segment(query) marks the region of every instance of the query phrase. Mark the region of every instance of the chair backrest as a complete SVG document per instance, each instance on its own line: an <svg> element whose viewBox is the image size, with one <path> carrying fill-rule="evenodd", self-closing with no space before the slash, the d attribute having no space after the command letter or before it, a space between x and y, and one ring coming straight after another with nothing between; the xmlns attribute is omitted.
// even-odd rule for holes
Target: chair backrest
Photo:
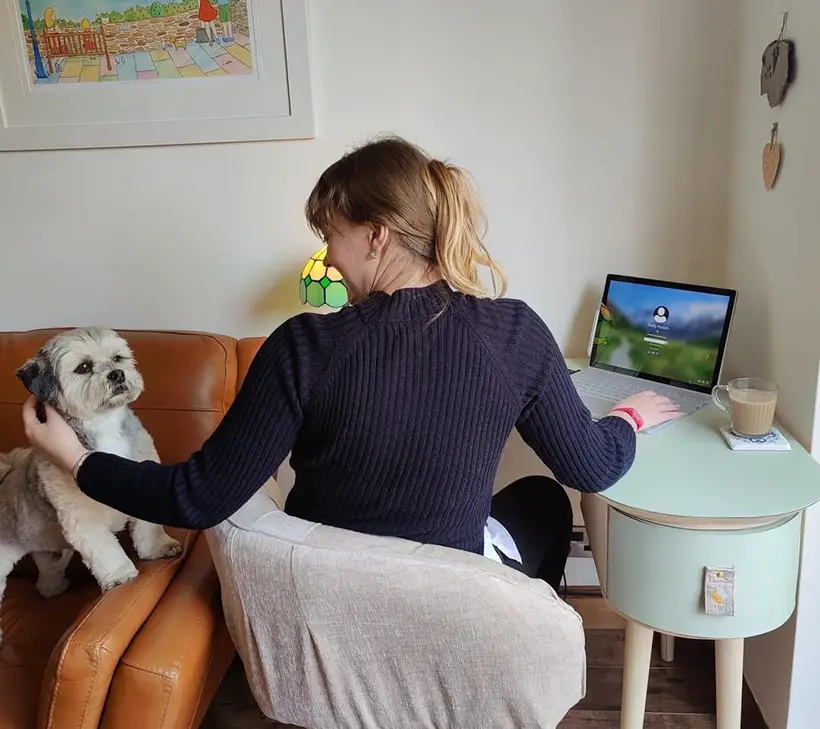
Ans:
<svg viewBox="0 0 820 729"><path fill-rule="evenodd" d="M252 337L240 339L237 344L238 364L237 393L243 382L251 363L265 340L265 337Z"/></svg>
<svg viewBox="0 0 820 729"><path fill-rule="evenodd" d="M221 583L225 615L256 699L264 713L277 721L303 727L333 726L339 729L386 729L410 726L444 728L491 726L495 729L552 728L585 693L584 635L580 618L548 585L478 555L397 539L360 534L308 522L284 514L260 491L230 519L207 533Z"/></svg>

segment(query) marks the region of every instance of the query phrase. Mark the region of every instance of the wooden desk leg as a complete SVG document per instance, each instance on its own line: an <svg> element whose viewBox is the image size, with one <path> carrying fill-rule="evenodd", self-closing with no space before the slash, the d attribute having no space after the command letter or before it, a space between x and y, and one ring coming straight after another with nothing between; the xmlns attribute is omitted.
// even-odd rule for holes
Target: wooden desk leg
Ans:
<svg viewBox="0 0 820 729"><path fill-rule="evenodd" d="M626 629L620 729L642 729L644 720L652 646L654 633L652 629L634 621L627 620Z"/></svg>
<svg viewBox="0 0 820 729"><path fill-rule="evenodd" d="M743 653L744 643L743 639L715 640L716 674L717 729L741 729L741 710L743 687Z"/></svg>
<svg viewBox="0 0 820 729"><path fill-rule="evenodd" d="M674 662L674 645L675 637L665 634L660 635L660 654L663 661L668 662Z"/></svg>

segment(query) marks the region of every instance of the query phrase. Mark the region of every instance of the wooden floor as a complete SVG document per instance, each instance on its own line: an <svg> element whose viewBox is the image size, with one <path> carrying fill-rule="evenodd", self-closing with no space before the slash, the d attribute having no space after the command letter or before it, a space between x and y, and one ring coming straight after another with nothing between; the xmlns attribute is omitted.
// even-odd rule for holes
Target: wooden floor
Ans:
<svg viewBox="0 0 820 729"><path fill-rule="evenodd" d="M714 653L711 643L677 639L675 645L675 661L668 665L660 659L656 645L652 661L644 729L715 729ZM618 729L624 633L621 629L587 630L587 695L559 725L559 729ZM265 719L258 710L246 684L240 663L236 663L223 684L203 724L201 729L271 729L282 726ZM742 729L766 729L749 694L744 696L744 716Z"/></svg>
<svg viewBox="0 0 820 729"><path fill-rule="evenodd" d="M651 665L644 729L716 729L715 704L714 644L710 642L675 639L675 661L667 664L660 659L657 635ZM618 729L624 642L624 630L587 630L587 695L559 725L560 729ZM744 715L741 729L766 729L751 695L747 692L743 701Z"/></svg>

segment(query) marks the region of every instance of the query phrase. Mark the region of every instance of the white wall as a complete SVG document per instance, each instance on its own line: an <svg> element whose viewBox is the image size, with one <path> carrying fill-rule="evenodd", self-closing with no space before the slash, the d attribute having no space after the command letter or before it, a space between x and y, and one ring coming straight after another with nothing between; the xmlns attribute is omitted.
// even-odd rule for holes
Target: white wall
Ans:
<svg viewBox="0 0 820 729"><path fill-rule="evenodd" d="M764 47L779 34L782 7L765 0L744 0L731 170L730 234L727 255L727 282L741 291L728 364L733 372L773 376L782 387L779 414L803 445L820 454L820 434L815 424L818 410L818 363L820 359L820 338L814 335L820 304L817 296L820 250L816 240L820 224L817 189L820 184L820 146L816 135L820 124L820 100L815 93L820 72L820 5L814 0L793 0L789 5L789 36L796 41L800 74L782 106L772 110L759 94L760 58ZM820 653L820 512L812 508L806 521L797 612L781 630L747 642L746 676L771 729L807 729L818 725L820 694L817 690L817 658ZM783 153L782 171L775 189L765 192L761 175L761 154L774 121L778 121Z"/></svg>
<svg viewBox="0 0 820 729"><path fill-rule="evenodd" d="M467 166L478 180L489 211L491 248L510 273L510 294L527 299L551 324L560 342L577 351L585 346L591 301L609 270L716 281L721 279L725 208L720 107L724 22L706 0L633 0L616 4L582 1L421 0L403 4L374 0L308 0L318 137L309 141L199 147L7 154L0 157L3 264L0 268L0 329L99 323L121 327L195 328L240 335L265 334L296 309L296 278L306 256L318 247L301 218L303 202L320 171L353 143L379 131L395 131Z"/></svg>
<svg viewBox="0 0 820 729"><path fill-rule="evenodd" d="M726 206L727 99L722 89L731 79L734 1L715 9L708 0L629 0L615 4L586 0L447 0L422 0L402 4L376 0L308 0L318 137L309 141L200 147L8 154L0 156L0 246L0 329L100 323L120 328L204 329L239 336L265 334L298 308L296 279L305 259L318 246L303 223L302 205L320 171L353 143L384 130L399 133L470 168L482 191L490 221L489 246L510 275L510 295L525 299L545 318L568 353L584 353L596 296L608 271L719 283L723 277ZM498 485L543 468L516 436L502 462Z"/></svg>

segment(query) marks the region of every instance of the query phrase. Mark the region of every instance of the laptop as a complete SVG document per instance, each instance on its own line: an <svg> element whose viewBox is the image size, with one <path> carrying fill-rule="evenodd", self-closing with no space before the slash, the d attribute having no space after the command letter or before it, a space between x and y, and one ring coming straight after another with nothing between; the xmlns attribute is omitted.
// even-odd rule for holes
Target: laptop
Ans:
<svg viewBox="0 0 820 729"><path fill-rule="evenodd" d="M735 307L736 291L732 290L611 274L607 278L592 334L588 367L573 373L572 379L581 398L596 420L606 416L615 403L644 390L652 390L668 397L680 406L683 418L710 404L712 388L719 382L727 342ZM676 421L669 421L641 432L654 432Z"/></svg>

